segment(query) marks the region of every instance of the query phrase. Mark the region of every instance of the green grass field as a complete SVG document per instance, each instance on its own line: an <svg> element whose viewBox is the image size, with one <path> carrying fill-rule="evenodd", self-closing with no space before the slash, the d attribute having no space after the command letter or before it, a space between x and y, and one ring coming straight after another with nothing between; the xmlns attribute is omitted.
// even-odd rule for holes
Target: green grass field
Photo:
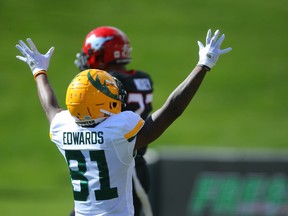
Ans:
<svg viewBox="0 0 288 216"><path fill-rule="evenodd" d="M42 111L38 100L34 81L28 66L16 59L18 51L15 47L18 40L31 37L41 52L46 52L52 45L56 47L49 69L49 76L60 103L64 107L66 88L73 76L78 72L74 64L75 54L80 50L85 35L94 28L101 25L110 25L117 26L128 34L133 47L131 68L141 69L149 72L154 80L154 109L158 108L165 100L169 94L186 76L194 67L198 60L198 49L197 40L204 42L208 28L219 29L227 35L222 48L231 46L234 50L225 56L221 57L216 66L207 76L196 97L180 119L163 134L150 148L156 148L160 146L180 146L248 148L266 148L281 149L287 148L288 100L287 101L288 63L287 59L288 37L287 21L288 17L288 2L284 0L270 1L257 0L251 1L247 0L237 1L222 0L214 1L187 0L143 1L71 1L1 0L0 5L0 19L1 29L0 38L1 92L2 100L0 109L1 126L0 177L0 203L1 215L10 216L18 215L53 216L68 215L73 205L67 169L63 159L55 146L50 142L48 134L49 126Z"/></svg>

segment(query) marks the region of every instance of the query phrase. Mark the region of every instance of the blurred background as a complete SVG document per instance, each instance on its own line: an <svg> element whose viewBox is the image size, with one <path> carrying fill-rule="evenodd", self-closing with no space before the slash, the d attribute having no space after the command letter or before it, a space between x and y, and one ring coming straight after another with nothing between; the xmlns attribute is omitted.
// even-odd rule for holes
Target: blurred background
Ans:
<svg viewBox="0 0 288 216"><path fill-rule="evenodd" d="M184 173L199 173L191 176L191 184L187 189L189 199L185 199L184 215L229 215L232 210L211 210L213 201L209 200L197 209L193 201L196 197L202 182L216 181L232 173L240 175L264 173L262 188L275 177L274 171L281 176L283 194L277 201L282 209L287 208L287 179L285 171L287 140L287 110L288 106L287 93L288 2L284 0L244 0L240 1L218 0L202 0L118 1L114 0L100 1L72 1L0 0L0 7L0 60L1 72L0 87L2 96L0 109L1 129L0 172L0 201L1 215L9 216L16 215L68 215L73 205L72 192L65 162L55 146L49 139L49 126L38 100L34 81L28 66L14 58L19 54L15 46L19 39L32 38L40 52L45 53L52 45L56 48L49 67L49 77L61 106L65 107L66 88L73 77L78 71L74 64L75 54L80 51L84 38L89 31L98 26L107 25L115 26L123 30L128 36L132 45L132 62L128 68L140 69L150 73L154 81L154 110L162 105L170 93L187 75L194 67L198 60L198 49L197 40L204 42L208 28L218 29L227 36L221 48L232 47L232 52L220 58L214 69L208 74L194 99L183 115L156 141L148 148L157 154L157 161L151 169L162 169L158 161L170 161L170 148L180 149L173 164L175 165L179 158L188 164L166 171L171 174L173 170L178 169L180 173L175 174L176 178L184 178ZM229 156L228 162L249 159L248 167L253 167L254 156L251 152L261 155L264 150L266 157L261 157L261 161L268 161L277 152L270 164L280 158L284 169L257 170L258 165L253 169L246 171L241 163L235 168L224 169L227 164L220 164L218 168L202 166L206 162L207 155L220 155L212 160L218 161ZM160 199L167 187L175 187L178 182L164 184L160 181L164 188L153 198ZM272 208L269 215L282 215ZM197 161L195 155L199 150L203 156ZM167 209L169 204L163 201L160 208ZM159 216L168 215L157 209ZM252 210L248 215L255 215ZM210 190L206 184L205 191ZM152 182L156 178L152 175ZM281 152L281 157L276 155ZM243 180L242 176L238 182Z"/></svg>

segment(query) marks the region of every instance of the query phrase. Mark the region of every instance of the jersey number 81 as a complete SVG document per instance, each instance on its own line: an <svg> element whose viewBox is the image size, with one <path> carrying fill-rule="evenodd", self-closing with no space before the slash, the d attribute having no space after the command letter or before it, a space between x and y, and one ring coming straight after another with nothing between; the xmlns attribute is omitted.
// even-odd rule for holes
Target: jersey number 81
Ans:
<svg viewBox="0 0 288 216"><path fill-rule="evenodd" d="M73 190L74 199L78 201L86 201L89 195L88 180L85 176L86 171L87 173L86 161L84 156L81 151L77 150L66 150L65 155L69 168L72 181L76 181L76 182L80 183L80 191ZM99 175L100 189L94 191L96 201L97 200L107 200L112 199L118 197L117 188L111 188L110 183L109 172L107 164L104 150L95 150L89 151L90 161L96 163L99 170ZM70 165L72 161L77 161L78 170L72 170Z"/></svg>

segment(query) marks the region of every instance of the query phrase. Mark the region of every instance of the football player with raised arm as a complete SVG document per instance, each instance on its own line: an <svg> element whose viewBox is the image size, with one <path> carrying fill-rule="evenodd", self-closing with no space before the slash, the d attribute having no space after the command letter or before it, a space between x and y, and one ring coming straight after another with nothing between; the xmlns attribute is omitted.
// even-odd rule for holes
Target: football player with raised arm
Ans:
<svg viewBox="0 0 288 216"><path fill-rule="evenodd" d="M46 54L40 54L31 39L27 39L28 47L21 39L16 46L23 56L17 56L18 59L27 63L33 73L40 102L50 125L50 139L54 142L65 159L70 171L71 181L73 188L75 211L75 216L94 216L98 215L121 216L134 216L134 211L132 197L132 178L134 167L134 152L138 149L143 148L158 138L184 111L196 93L208 71L215 65L220 55L229 52L232 48L220 49L221 44L224 39L224 33L219 37L219 29L212 35L210 29L207 34L205 47L199 40L199 60L196 66L169 96L163 105L144 121L139 115L131 111L121 111L125 96L125 91L119 81L108 73L97 69L90 69L80 72L71 82L67 89L66 100L67 110L61 109L58 104L57 99L48 80L47 71L54 47L50 48Z"/></svg>
<svg viewBox="0 0 288 216"><path fill-rule="evenodd" d="M101 26L94 29L87 34L84 41L81 52L76 55L75 64L80 71L87 69L102 69L118 79L122 84L127 93L127 96L125 102L126 106L121 110L130 110L140 115L142 119L146 120L152 109L152 103L153 83L150 75L145 72L139 70L127 69L126 66L131 62L131 50L132 50L129 39L125 33L119 29L111 26ZM153 215L147 194L149 192L150 184L150 180L148 168L144 156L148 147L146 146L138 150L134 158L135 160L135 169L136 173L133 173L133 203L135 216L140 216L142 208L145 216ZM73 211L71 215L73 216Z"/></svg>

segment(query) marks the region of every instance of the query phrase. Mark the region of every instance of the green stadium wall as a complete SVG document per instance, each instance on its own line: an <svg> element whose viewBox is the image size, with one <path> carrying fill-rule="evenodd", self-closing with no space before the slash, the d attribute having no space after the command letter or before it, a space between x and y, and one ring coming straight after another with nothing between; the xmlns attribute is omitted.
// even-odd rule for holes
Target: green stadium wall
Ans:
<svg viewBox="0 0 288 216"><path fill-rule="evenodd" d="M193 150L189 149L167 149L148 153L147 159L149 164L151 183L151 189L149 195L153 210L155 216L245 216L281 216L288 215L288 156L287 152L272 152L269 150L261 150L237 151L226 149Z"/></svg>

